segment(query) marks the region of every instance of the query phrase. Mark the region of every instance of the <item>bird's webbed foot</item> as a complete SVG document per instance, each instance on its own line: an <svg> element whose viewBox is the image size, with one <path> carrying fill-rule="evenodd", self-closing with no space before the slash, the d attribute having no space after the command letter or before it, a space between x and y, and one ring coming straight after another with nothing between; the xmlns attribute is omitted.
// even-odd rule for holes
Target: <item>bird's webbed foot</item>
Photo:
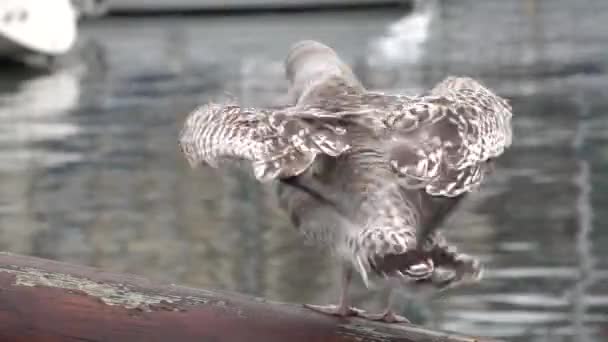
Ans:
<svg viewBox="0 0 608 342"><path fill-rule="evenodd" d="M304 304L305 307L318 312L334 316L345 317L349 317L356 316L360 315L363 311L359 309L350 306L330 304L331 305L320 305Z"/></svg>
<svg viewBox="0 0 608 342"><path fill-rule="evenodd" d="M379 313L375 313L359 312L359 316L366 319L374 321L379 321L387 323L411 323L406 317L398 315L392 310L386 310L385 312Z"/></svg>

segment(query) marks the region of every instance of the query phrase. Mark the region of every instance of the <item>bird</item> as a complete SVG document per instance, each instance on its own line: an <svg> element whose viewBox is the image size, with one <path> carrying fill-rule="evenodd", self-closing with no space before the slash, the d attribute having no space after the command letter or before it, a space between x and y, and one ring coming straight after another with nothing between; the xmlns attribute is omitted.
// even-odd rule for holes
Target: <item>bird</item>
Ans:
<svg viewBox="0 0 608 342"><path fill-rule="evenodd" d="M204 164L214 167L237 161L250 165L256 179L263 183L276 183L279 204L305 239L328 251L341 266L341 286L337 304L323 305L304 304L310 309L335 316L357 316L384 322L410 322L392 309L394 291L405 284L426 284L442 289L480 280L482 268L478 259L458 251L454 245L448 243L439 228L466 195L476 190L493 171L496 161L512 143L512 110L507 100L495 94L480 82L468 77L449 76L422 95L388 94L368 91L332 48L318 41L304 40L291 45L285 61L285 72L288 83L288 103L278 108L246 108L234 103L210 103L200 106L189 114L179 135L179 147L192 167ZM348 292L354 272L358 273L366 286L375 278L385 281L389 288L384 297L386 308L378 313L369 313L352 306Z"/></svg>

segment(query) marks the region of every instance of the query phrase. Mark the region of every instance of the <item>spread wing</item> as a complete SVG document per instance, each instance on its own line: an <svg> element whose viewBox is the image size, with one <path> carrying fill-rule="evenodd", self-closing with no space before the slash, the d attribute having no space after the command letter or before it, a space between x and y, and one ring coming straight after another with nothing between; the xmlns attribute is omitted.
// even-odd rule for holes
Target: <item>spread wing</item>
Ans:
<svg viewBox="0 0 608 342"><path fill-rule="evenodd" d="M491 164L487 163L502 154L511 143L512 136L511 121L512 114L510 105L473 79L451 77L441 82L426 96L407 98L400 110L387 111L385 121L392 131L388 145L390 165L402 176L403 184L411 188L425 188L429 194L453 197L472 190L482 182L485 175L491 171Z"/></svg>
<svg viewBox="0 0 608 342"><path fill-rule="evenodd" d="M285 61L285 71L289 84L288 96L291 104L300 106L313 104L319 100L329 98L344 91L343 87L348 88L348 92L360 94L364 93L365 89L347 64L342 61L333 49L319 42L310 40L305 40L296 43L291 47Z"/></svg>
<svg viewBox="0 0 608 342"><path fill-rule="evenodd" d="M295 176L305 171L314 161L318 154L337 156L350 148L345 139L346 130L341 126L338 117L319 111L310 110L305 113L291 112L287 109L283 110L265 110L245 109L235 105L207 104L190 113L179 136L179 145L192 167L204 163L217 167L219 162L225 160L246 160L251 162L255 176L261 181L267 181L279 177Z"/></svg>

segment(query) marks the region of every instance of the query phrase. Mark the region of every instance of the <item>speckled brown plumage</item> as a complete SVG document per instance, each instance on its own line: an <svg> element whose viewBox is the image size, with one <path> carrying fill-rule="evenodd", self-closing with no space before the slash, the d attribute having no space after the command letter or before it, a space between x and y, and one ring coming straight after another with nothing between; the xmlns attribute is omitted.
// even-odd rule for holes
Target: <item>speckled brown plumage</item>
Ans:
<svg viewBox="0 0 608 342"><path fill-rule="evenodd" d="M289 214L298 230L311 241L330 249L345 266L344 278L347 286L352 268L357 270L368 284L370 272L389 279L433 281L436 269L441 266L454 270L452 277L434 282L442 286L478 276L480 269L477 260L456 252L435 230L465 194L477 188L491 171L493 162L511 143L511 109L508 103L471 78L449 77L426 94L416 96L388 95L366 91L350 70L331 49L317 42L303 41L293 46L285 63L292 105L278 109L246 109L233 105L204 105L190 115L180 135L180 146L192 166L203 162L215 166L223 159L249 160L259 181L280 180L279 191L280 204ZM331 313L348 314L345 288L340 305ZM383 315L382 319L396 319L392 316Z"/></svg>

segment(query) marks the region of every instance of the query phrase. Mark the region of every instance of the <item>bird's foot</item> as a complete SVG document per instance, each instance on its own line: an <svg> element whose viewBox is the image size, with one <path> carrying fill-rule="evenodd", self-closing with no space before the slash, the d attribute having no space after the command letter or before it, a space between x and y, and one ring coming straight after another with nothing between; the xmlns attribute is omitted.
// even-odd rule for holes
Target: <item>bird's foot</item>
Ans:
<svg viewBox="0 0 608 342"><path fill-rule="evenodd" d="M364 312L359 312L359 316L366 319L374 321L379 321L387 323L411 323L408 319L402 316L398 315L392 310L387 310L386 312L373 314Z"/></svg>
<svg viewBox="0 0 608 342"><path fill-rule="evenodd" d="M326 305L320 305L304 304L305 307L318 312L330 315L342 317L359 316L362 312L362 310L352 307L344 305L332 305L334 304Z"/></svg>

